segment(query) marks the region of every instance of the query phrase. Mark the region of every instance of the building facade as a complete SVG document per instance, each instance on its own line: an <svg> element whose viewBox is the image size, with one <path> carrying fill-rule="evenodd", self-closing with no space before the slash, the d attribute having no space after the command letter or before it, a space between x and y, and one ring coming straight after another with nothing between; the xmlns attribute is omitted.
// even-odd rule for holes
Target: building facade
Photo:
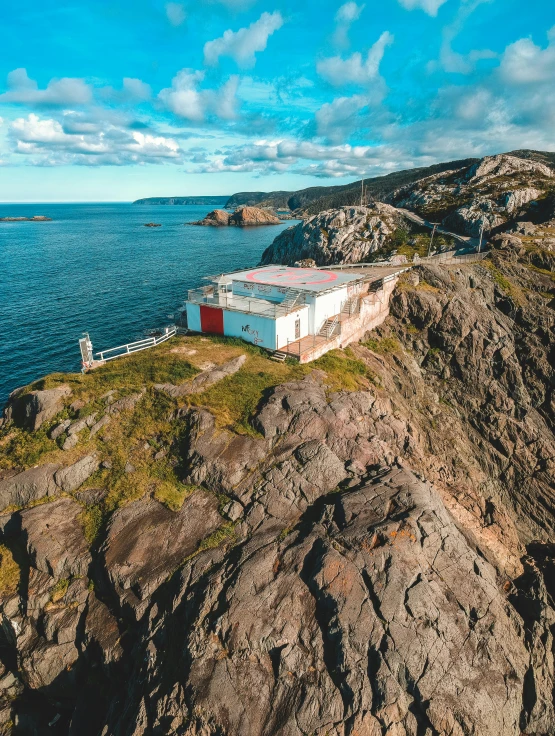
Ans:
<svg viewBox="0 0 555 736"><path fill-rule="evenodd" d="M308 355L318 347L318 353L326 352L325 344L336 342L347 322L361 313L362 303L369 295L376 273L368 274L364 269L347 271L310 268L293 268L285 266L267 266L211 277L209 285L189 292L186 304L188 329L194 332L238 337L266 349L296 355L303 361L314 359ZM374 289L374 298L379 291Z"/></svg>

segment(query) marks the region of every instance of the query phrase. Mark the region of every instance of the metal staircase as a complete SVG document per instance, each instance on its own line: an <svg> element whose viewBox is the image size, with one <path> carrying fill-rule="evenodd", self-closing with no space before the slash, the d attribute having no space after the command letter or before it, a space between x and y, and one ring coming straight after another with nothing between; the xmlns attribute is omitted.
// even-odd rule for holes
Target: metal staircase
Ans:
<svg viewBox="0 0 555 736"><path fill-rule="evenodd" d="M350 316L354 315L359 313L360 309L360 296L353 296L345 301L341 309L341 313Z"/></svg>
<svg viewBox="0 0 555 736"><path fill-rule="evenodd" d="M319 332L318 335L326 338L327 339L331 339L338 330L340 323L339 318L339 314L331 318L326 319Z"/></svg>
<svg viewBox="0 0 555 736"><path fill-rule="evenodd" d="M284 300L279 304L276 310L278 316L284 316L288 314L303 303L304 297L303 292L289 287L286 292Z"/></svg>

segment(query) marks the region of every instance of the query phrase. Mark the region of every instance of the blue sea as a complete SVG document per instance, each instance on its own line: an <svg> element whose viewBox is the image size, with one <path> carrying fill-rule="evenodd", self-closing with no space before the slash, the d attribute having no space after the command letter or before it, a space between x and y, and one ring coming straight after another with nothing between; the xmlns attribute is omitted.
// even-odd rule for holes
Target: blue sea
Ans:
<svg viewBox="0 0 555 736"><path fill-rule="evenodd" d="M186 222L200 219L212 208L208 206L135 205L124 203L93 203L89 204L0 204L0 217L44 215L52 218L52 222L0 223L0 408L4 405L9 392L50 372L80 370L79 339L84 331L89 332L95 352L142 338L146 330L171 324L175 314L180 311L188 289L201 285L203 276L257 265L263 251L281 231L293 223L240 229L184 226ZM162 223L162 228L144 228L146 222Z"/></svg>

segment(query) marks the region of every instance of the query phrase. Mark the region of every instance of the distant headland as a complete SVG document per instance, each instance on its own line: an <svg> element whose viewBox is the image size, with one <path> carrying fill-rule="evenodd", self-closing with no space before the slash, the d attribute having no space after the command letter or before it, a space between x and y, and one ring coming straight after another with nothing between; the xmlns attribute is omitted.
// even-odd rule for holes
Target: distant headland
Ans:
<svg viewBox="0 0 555 736"><path fill-rule="evenodd" d="M30 217L16 216L0 217L0 222L35 222L52 221L52 218L44 216L34 216Z"/></svg>
<svg viewBox="0 0 555 736"><path fill-rule="evenodd" d="M230 198L230 196L191 196L187 197L152 197L140 199L133 202L133 204L162 205L189 205L224 206Z"/></svg>

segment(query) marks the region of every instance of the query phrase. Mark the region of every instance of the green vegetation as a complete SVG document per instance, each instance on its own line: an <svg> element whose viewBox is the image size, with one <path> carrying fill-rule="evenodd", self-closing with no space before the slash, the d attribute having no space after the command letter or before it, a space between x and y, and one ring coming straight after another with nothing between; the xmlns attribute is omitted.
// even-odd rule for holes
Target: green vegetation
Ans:
<svg viewBox="0 0 555 736"><path fill-rule="evenodd" d="M20 568L14 559L11 551L4 545L0 545L0 596L8 596L16 592L20 581Z"/></svg>
<svg viewBox="0 0 555 736"><path fill-rule="evenodd" d="M390 353L399 353L402 349L401 345L395 337L386 337L379 339L369 339L361 343L373 352L382 355Z"/></svg>
<svg viewBox="0 0 555 736"><path fill-rule="evenodd" d="M521 305L524 303L525 299L524 293L520 287L512 282L490 261L487 260L482 263L490 270L493 279L503 293L507 295L517 305Z"/></svg>
<svg viewBox="0 0 555 736"><path fill-rule="evenodd" d="M91 505L85 509L79 516L79 519L83 527L83 531L86 539L89 545L93 545L99 535L104 523L105 516L101 505Z"/></svg>
<svg viewBox="0 0 555 736"><path fill-rule="evenodd" d="M44 426L35 432L31 432L13 427L4 428L0 433L0 469L6 469L16 467L31 467L37 464L42 456L57 449L56 443L48 438L47 430Z"/></svg>
<svg viewBox="0 0 555 736"><path fill-rule="evenodd" d="M226 542L232 542L236 539L235 528L234 530L235 524L229 521L224 523L210 535L201 541L197 549L196 553L209 549L215 548Z"/></svg>
<svg viewBox="0 0 555 736"><path fill-rule="evenodd" d="M174 477L171 481L154 477L154 497L161 503L168 507L170 510L177 511L181 508L186 498L192 494L196 488L195 486L181 483ZM153 469L155 471L159 470L155 465ZM156 477L156 472L153 473Z"/></svg>
<svg viewBox="0 0 555 736"><path fill-rule="evenodd" d="M122 358L87 374L53 374L32 385L32 389L43 389L66 383L72 388L71 402L81 398L87 404L76 414L67 407L52 421L36 432L28 432L11 426L0 431L0 468L27 467L40 463L59 462L67 466L89 452L96 452L106 465L86 481L81 490L100 488L105 491L102 501L84 507L79 517L88 543L93 546L98 540L110 515L121 506L150 494L170 509L177 511L195 488L181 482L181 448L185 424L179 417L179 410L188 407L204 407L213 413L218 427L244 434L257 435L250 422L263 398L273 387L288 381L301 379L315 369L326 371L329 390L359 390L378 380L365 363L349 349L332 351L307 366L291 360L281 363L270 361L266 351L237 339L195 336L173 339L153 350ZM63 451L60 445L47 437L50 430L63 417L81 417L97 411L97 421L105 414L107 407L105 393L112 391L111 401L115 401L127 395L142 393L132 409L113 414L105 428L91 438L87 429L80 434L78 446L69 451ZM193 377L208 364L221 364L242 354L247 358L241 370L199 393L175 399L154 388L154 383L175 382L180 383ZM398 349L397 341L381 340L382 350L393 352Z"/></svg>
<svg viewBox="0 0 555 736"><path fill-rule="evenodd" d="M332 350L316 360L311 365L326 372L328 386L333 390L342 390L355 391L368 386L368 383L375 383L377 379L375 375L362 360L356 358L349 347L344 350Z"/></svg>
<svg viewBox="0 0 555 736"><path fill-rule="evenodd" d="M51 592L50 597L50 603L56 603L62 599L65 595L69 587L70 583L69 579L64 578L57 581Z"/></svg>

